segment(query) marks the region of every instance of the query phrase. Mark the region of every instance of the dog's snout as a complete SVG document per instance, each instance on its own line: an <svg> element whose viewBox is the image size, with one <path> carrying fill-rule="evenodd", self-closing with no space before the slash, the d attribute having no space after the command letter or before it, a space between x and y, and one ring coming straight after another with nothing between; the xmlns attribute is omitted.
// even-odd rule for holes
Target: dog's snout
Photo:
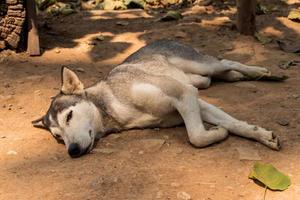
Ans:
<svg viewBox="0 0 300 200"><path fill-rule="evenodd" d="M68 152L71 157L74 158L79 157L81 155L81 151L80 146L76 143L71 143L68 148Z"/></svg>

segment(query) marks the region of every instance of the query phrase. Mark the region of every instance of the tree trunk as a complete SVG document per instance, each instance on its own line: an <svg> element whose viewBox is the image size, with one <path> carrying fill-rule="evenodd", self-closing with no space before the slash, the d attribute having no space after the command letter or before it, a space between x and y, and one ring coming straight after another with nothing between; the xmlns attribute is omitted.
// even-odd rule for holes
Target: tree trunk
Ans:
<svg viewBox="0 0 300 200"><path fill-rule="evenodd" d="M237 28L240 33L246 35L254 35L256 29L255 26L255 18L256 4L256 0L237 0Z"/></svg>

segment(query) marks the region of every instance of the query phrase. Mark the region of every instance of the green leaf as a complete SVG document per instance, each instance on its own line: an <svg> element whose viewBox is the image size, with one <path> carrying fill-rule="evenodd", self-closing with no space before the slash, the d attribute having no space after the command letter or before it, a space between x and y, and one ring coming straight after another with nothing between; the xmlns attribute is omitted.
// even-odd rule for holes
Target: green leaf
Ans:
<svg viewBox="0 0 300 200"><path fill-rule="evenodd" d="M289 12L288 19L298 21L300 21L300 9L295 9L293 10L292 10Z"/></svg>
<svg viewBox="0 0 300 200"><path fill-rule="evenodd" d="M291 181L289 177L276 169L273 165L269 164L257 163L255 163L252 171L249 176L249 178L260 181L262 183L267 187L270 189L274 190L278 190L282 191L286 189L291 185Z"/></svg>
<svg viewBox="0 0 300 200"><path fill-rule="evenodd" d="M182 18L183 18L183 17L180 12L174 11L168 11L166 15L161 18L160 21L167 21L178 20Z"/></svg>
<svg viewBox="0 0 300 200"><path fill-rule="evenodd" d="M270 38L266 36L260 34L256 32L254 36L256 39L264 45L269 43L272 42L272 38Z"/></svg>

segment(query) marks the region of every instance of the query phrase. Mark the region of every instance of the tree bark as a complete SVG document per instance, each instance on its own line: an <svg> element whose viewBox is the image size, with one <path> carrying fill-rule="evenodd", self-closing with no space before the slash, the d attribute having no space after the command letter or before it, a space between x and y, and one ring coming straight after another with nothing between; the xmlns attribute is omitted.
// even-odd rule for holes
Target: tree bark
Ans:
<svg viewBox="0 0 300 200"><path fill-rule="evenodd" d="M237 0L237 28L240 33L246 35L254 35L256 29L255 22L256 0Z"/></svg>

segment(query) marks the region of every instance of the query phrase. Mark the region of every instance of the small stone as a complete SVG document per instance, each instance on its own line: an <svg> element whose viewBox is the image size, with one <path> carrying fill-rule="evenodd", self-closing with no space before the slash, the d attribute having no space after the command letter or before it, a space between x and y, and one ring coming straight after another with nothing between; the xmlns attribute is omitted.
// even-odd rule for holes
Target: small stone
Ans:
<svg viewBox="0 0 300 200"><path fill-rule="evenodd" d="M191 200L192 199L190 195L188 193L184 192L178 192L177 195L177 199L184 200Z"/></svg>
<svg viewBox="0 0 300 200"><path fill-rule="evenodd" d="M8 83L4 83L4 87L7 88L11 87L10 86L10 84Z"/></svg>
<svg viewBox="0 0 300 200"><path fill-rule="evenodd" d="M105 37L102 35L100 35L96 37L96 40L100 41L104 41Z"/></svg>
<svg viewBox="0 0 300 200"><path fill-rule="evenodd" d="M11 150L7 152L7 155L17 155L17 152L13 150Z"/></svg>
<svg viewBox="0 0 300 200"><path fill-rule="evenodd" d="M13 107L13 104L9 104L8 106L9 108Z"/></svg>
<svg viewBox="0 0 300 200"><path fill-rule="evenodd" d="M76 68L76 71L79 72L84 73L86 71L82 68Z"/></svg>
<svg viewBox="0 0 300 200"><path fill-rule="evenodd" d="M19 109L23 109L23 107L21 106L16 107Z"/></svg>
<svg viewBox="0 0 300 200"><path fill-rule="evenodd" d="M6 138L6 136L1 136L1 140L2 139Z"/></svg>
<svg viewBox="0 0 300 200"><path fill-rule="evenodd" d="M55 53L59 54L61 52L58 48L57 50L56 48Z"/></svg>
<svg viewBox="0 0 300 200"><path fill-rule="evenodd" d="M26 111L22 111L21 114L26 114Z"/></svg>
<svg viewBox="0 0 300 200"><path fill-rule="evenodd" d="M279 119L276 121L279 125L284 126L288 126L289 125L289 121L285 119Z"/></svg>
<svg viewBox="0 0 300 200"><path fill-rule="evenodd" d="M121 26L125 26L129 25L129 22L125 21L120 21L116 22L116 24Z"/></svg>

